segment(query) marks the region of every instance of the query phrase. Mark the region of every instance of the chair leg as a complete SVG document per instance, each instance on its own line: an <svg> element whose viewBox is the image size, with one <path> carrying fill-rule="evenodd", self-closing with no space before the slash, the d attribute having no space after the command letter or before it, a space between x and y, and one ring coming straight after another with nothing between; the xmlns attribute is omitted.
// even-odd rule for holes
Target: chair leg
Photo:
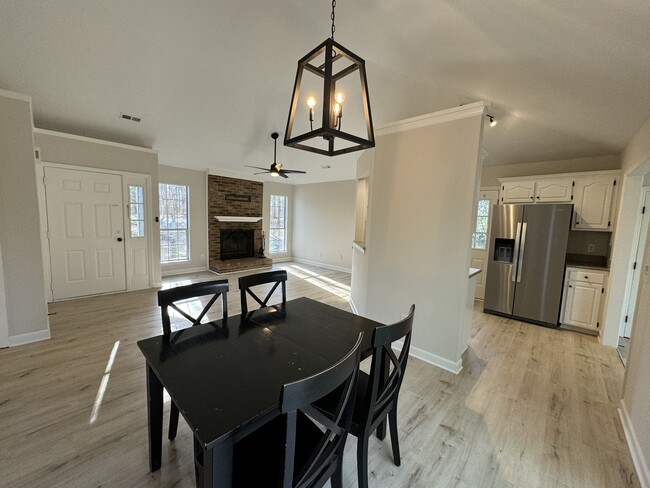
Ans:
<svg viewBox="0 0 650 488"><path fill-rule="evenodd" d="M336 469L333 474L330 480L331 488L343 488L342 479L342 457L339 455L339 459L336 464Z"/></svg>
<svg viewBox="0 0 650 488"><path fill-rule="evenodd" d="M170 416L168 438L170 440L174 440L177 434L177 430L179 417L179 411L175 404L171 401Z"/></svg>
<svg viewBox="0 0 650 488"><path fill-rule="evenodd" d="M394 462L395 466L400 466L401 462L400 452L399 445L397 423L397 411L395 405L391 410L388 415L389 419L390 436L393 454Z"/></svg>
<svg viewBox="0 0 650 488"><path fill-rule="evenodd" d="M361 432L358 437L357 452L357 460L358 482L358 488L368 488L368 444L370 433Z"/></svg>

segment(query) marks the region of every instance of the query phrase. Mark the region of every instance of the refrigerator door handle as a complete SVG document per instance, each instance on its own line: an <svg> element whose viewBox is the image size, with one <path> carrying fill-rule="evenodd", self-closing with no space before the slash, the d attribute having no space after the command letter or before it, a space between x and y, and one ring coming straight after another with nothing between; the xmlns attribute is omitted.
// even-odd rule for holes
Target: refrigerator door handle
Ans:
<svg viewBox="0 0 650 488"><path fill-rule="evenodd" d="M521 282L523 271L523 261L526 239L527 223L523 223L522 227L521 236L521 242L518 254L517 271L517 277L516 281Z"/></svg>
<svg viewBox="0 0 650 488"><path fill-rule="evenodd" d="M519 258L519 246L521 233L521 229L522 223L518 221L517 225L515 241L514 246L514 253L512 261L511 272L511 281L515 283L517 276L517 269Z"/></svg>

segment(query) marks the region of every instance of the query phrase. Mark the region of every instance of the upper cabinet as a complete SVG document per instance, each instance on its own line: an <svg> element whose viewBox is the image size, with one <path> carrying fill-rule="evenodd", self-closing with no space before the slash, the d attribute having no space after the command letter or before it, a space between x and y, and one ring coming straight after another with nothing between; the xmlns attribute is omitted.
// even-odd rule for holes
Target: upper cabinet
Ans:
<svg viewBox="0 0 650 488"><path fill-rule="evenodd" d="M522 180L520 181L505 182L501 184L500 203L533 203L535 191L535 180L526 181Z"/></svg>
<svg viewBox="0 0 650 488"><path fill-rule="evenodd" d="M574 203L574 215L572 221L572 230L596 231L613 230L617 192L617 181L621 174L617 171L601 171L596 172L509 178L504 178L499 180L501 184L499 203L503 204L520 203L532 203L536 204L553 203Z"/></svg>
<svg viewBox="0 0 650 488"><path fill-rule="evenodd" d="M572 227L575 230L612 230L612 205L614 193L617 182L617 178L613 176L598 176L581 179L576 182L574 215Z"/></svg>

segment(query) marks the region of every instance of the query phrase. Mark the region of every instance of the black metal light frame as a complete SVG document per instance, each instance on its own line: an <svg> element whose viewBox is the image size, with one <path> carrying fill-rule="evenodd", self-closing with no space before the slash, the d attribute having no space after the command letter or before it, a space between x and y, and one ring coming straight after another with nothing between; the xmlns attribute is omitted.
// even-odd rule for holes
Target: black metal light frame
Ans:
<svg viewBox="0 0 650 488"><path fill-rule="evenodd" d="M329 156L334 156L374 147L375 143L365 67L365 61L332 39L328 38L305 56L298 61L298 65L288 120L283 145ZM359 70L359 74L361 86L361 95L365 118L367 138L360 137L337 129L337 118L334 114L336 83L343 78ZM303 72L305 70L323 78L323 96L322 127L292 137L292 133L298 101ZM329 142L327 150L303 144L303 142L320 136ZM334 145L336 137L353 143L355 145L335 150ZM334 70L336 61L343 58L353 63L335 73ZM319 67L310 63L321 54L325 53L325 63Z"/></svg>

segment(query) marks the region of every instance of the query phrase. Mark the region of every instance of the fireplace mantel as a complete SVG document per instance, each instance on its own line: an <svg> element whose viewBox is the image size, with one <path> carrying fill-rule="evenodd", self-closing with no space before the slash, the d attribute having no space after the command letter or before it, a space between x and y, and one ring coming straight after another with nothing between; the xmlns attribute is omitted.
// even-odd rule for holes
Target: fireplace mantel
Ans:
<svg viewBox="0 0 650 488"><path fill-rule="evenodd" d="M261 221L262 217L257 217L235 216L215 216L215 219L220 222L256 222Z"/></svg>

